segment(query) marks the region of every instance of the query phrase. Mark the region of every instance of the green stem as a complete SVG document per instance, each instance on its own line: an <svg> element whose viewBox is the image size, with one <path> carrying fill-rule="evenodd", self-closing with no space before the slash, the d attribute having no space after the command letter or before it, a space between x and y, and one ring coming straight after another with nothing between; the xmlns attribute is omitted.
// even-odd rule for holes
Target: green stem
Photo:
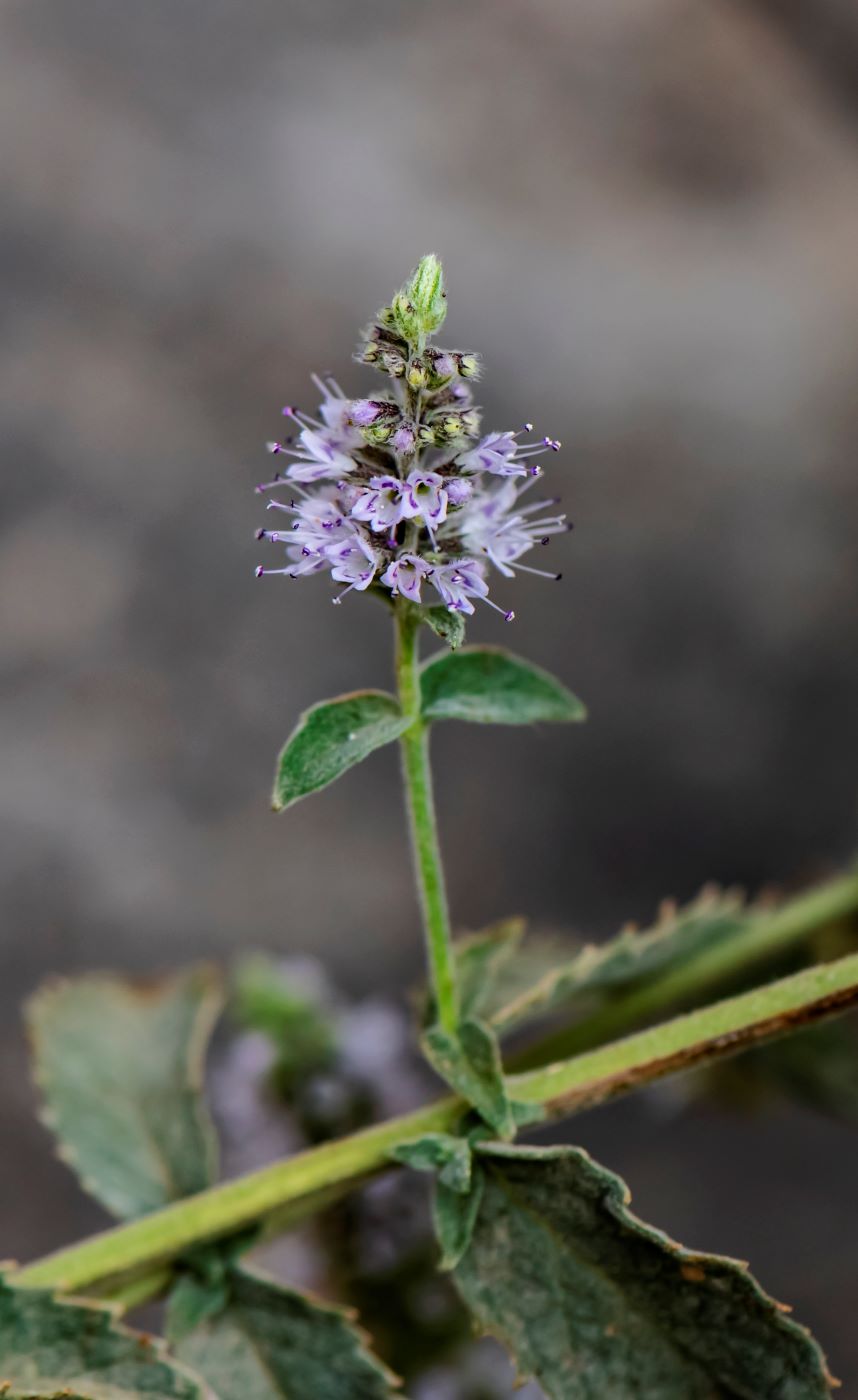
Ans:
<svg viewBox="0 0 858 1400"><path fill-rule="evenodd" d="M196 1244L233 1233L289 1207L285 1217L294 1220L321 1201L330 1200L334 1187L346 1188L387 1165L393 1148L427 1132L453 1130L467 1107L462 1099L446 1098L424 1108L333 1143L325 1144L86 1240L28 1266L12 1276L16 1284L82 1292L118 1279L124 1291L136 1274L146 1274ZM828 1017L858 1003L858 953L833 963L811 967L789 978L709 1006L571 1060L510 1078L510 1090L515 1099L544 1105L548 1114L561 1115L588 1107L670 1074L717 1058Z"/></svg>
<svg viewBox="0 0 858 1400"><path fill-rule="evenodd" d="M729 980L757 971L773 958L788 952L816 930L858 913L858 872L852 872L794 897L779 908L753 915L707 950L610 1001L584 1019L544 1037L509 1061L515 1069L528 1069L581 1052L614 1039L674 1008L687 1006L719 992ZM527 1013L527 996L517 999L517 1017ZM539 1011L537 983L531 1013Z"/></svg>
<svg viewBox="0 0 858 1400"><path fill-rule="evenodd" d="M403 775L406 791L412 847L423 918L431 980L439 1024L447 1031L454 1032L458 1023L458 994L448 906L435 814L428 746L428 730L420 716L420 690L418 660L419 619L407 600L399 598L396 614L396 675L399 698L403 713L413 721L400 739Z"/></svg>

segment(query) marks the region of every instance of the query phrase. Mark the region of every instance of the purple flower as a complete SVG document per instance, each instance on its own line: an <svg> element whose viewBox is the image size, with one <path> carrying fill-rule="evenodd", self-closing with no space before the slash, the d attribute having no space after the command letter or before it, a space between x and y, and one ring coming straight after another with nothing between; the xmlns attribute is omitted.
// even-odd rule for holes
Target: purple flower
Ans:
<svg viewBox="0 0 858 1400"><path fill-rule="evenodd" d="M281 529L258 530L257 538L285 548L286 568L257 568L257 574L278 573L294 577L326 571L341 588L335 602L350 590L364 591L376 582L418 604L427 578L448 610L469 615L481 601L512 618L488 596L492 569L511 579L520 570L548 577L560 577L521 562L526 553L568 527L553 501L524 502L522 497L542 471L535 459L561 445L552 439L530 440L532 426L485 435L476 443L480 421L469 382L480 376L477 356L437 348L411 336L408 306L387 309L367 334L362 360L387 376L388 391L375 398L348 399L334 379L313 377L321 398L316 418L288 405L282 412L294 425L294 436L269 447L284 460L284 469L256 490L283 494L267 506L285 516Z"/></svg>
<svg viewBox="0 0 858 1400"><path fill-rule="evenodd" d="M403 513L406 518L421 518L430 533L445 520L447 515L448 495L443 478L438 473L413 470L406 479L403 500Z"/></svg>
<svg viewBox="0 0 858 1400"><path fill-rule="evenodd" d="M353 589L359 591L365 590L373 580L378 568L378 556L363 535L356 531L351 539L333 546L328 551L328 559L331 565L331 573L334 581L348 584L347 588L333 600L338 603L345 594Z"/></svg>
<svg viewBox="0 0 858 1400"><path fill-rule="evenodd" d="M349 421L358 427L371 427L384 417L390 416L391 411L395 411L395 406L389 402L366 399L359 399L351 402L349 409Z"/></svg>
<svg viewBox="0 0 858 1400"><path fill-rule="evenodd" d="M403 421L392 436L391 445L397 454L406 455L413 453L417 440L417 436L414 424L408 421Z"/></svg>
<svg viewBox="0 0 858 1400"><path fill-rule="evenodd" d="M368 522L372 530L379 532L391 531L405 516L404 483L398 478L389 476L371 478L368 489L361 493L351 510L352 518Z"/></svg>
<svg viewBox="0 0 858 1400"><path fill-rule="evenodd" d="M511 431L491 433L486 436L473 448L458 456L455 463L462 471L483 472L506 477L536 475L540 474L540 468L525 466L525 459L543 454L547 450L559 450L560 442L545 437L538 443L519 443L518 438L521 432L530 432L533 426L528 423L517 434Z"/></svg>
<svg viewBox="0 0 858 1400"><path fill-rule="evenodd" d="M528 506L519 506L519 499L532 483L528 482L521 486L512 481L505 481L499 487L476 492L458 519L458 527L463 541L469 549L486 555L494 566L507 577L513 577L516 568L556 580L560 575L517 563L520 557L538 544L546 544L552 535L569 530L565 515L544 513L546 506L556 502L537 501Z"/></svg>
<svg viewBox="0 0 858 1400"><path fill-rule="evenodd" d="M415 554L402 554L390 563L381 577L381 582L389 587L394 594L401 594L415 603L420 603L420 592L423 580L432 570L432 566Z"/></svg>
<svg viewBox="0 0 858 1400"><path fill-rule="evenodd" d="M475 607L470 600L473 596L486 600L489 589L484 577L485 566L476 560L463 558L435 567L432 571L430 581L450 610L472 615Z"/></svg>
<svg viewBox="0 0 858 1400"><path fill-rule="evenodd" d="M471 479L462 477L450 477L445 479L444 484L450 506L456 507L464 505L472 495L475 487Z"/></svg>

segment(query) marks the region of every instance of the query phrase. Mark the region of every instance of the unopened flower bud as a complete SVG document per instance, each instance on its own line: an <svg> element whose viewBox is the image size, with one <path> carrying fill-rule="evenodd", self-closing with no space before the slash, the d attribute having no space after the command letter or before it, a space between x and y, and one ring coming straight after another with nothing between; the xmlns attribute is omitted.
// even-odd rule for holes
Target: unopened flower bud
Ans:
<svg viewBox="0 0 858 1400"><path fill-rule="evenodd" d="M464 378L479 378L481 371L481 364L478 356L472 353L455 353L453 357L459 374Z"/></svg>
<svg viewBox="0 0 858 1400"><path fill-rule="evenodd" d="M381 352L381 363L386 372L395 378L401 378L405 375L406 367L404 358L395 350L386 349Z"/></svg>
<svg viewBox="0 0 858 1400"><path fill-rule="evenodd" d="M370 341L361 347L357 358L363 363L368 364L377 364L381 356L381 351L377 342Z"/></svg>
<svg viewBox="0 0 858 1400"><path fill-rule="evenodd" d="M413 453L417 440L417 435L415 424L407 420L403 420L396 429L392 436L391 445L398 454L407 455Z"/></svg>
<svg viewBox="0 0 858 1400"><path fill-rule="evenodd" d="M360 428L371 426L384 419L393 416L398 416L399 411L396 405L386 400L357 399L351 402L349 410L349 422Z"/></svg>
<svg viewBox="0 0 858 1400"><path fill-rule="evenodd" d="M448 384L456 372L456 365L452 354L447 351L430 348L426 351L425 359L428 366L428 383L431 390L436 391Z"/></svg>
<svg viewBox="0 0 858 1400"><path fill-rule="evenodd" d="M394 298L390 308L395 326L412 343L422 344L425 337L432 334L439 329L446 315L446 294L443 283L443 272L440 262L433 253L423 258L408 281Z"/></svg>
<svg viewBox="0 0 858 1400"><path fill-rule="evenodd" d="M409 363L407 368L406 375L407 382L412 389L420 389L426 386L428 378L427 369L423 360L418 357L413 357Z"/></svg>

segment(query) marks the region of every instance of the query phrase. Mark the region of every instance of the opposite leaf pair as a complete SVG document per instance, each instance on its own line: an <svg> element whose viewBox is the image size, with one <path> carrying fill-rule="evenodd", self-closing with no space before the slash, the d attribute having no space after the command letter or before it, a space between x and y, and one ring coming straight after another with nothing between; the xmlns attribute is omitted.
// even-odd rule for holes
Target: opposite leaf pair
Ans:
<svg viewBox="0 0 858 1400"><path fill-rule="evenodd" d="M405 715L395 696L377 690L360 691L318 704L305 712L279 756L272 803L278 812L329 784L378 748L397 740L418 718L426 722L452 718L479 723L524 724L583 720L587 714L582 703L551 675L499 648L469 647L430 659L420 670L420 716Z"/></svg>

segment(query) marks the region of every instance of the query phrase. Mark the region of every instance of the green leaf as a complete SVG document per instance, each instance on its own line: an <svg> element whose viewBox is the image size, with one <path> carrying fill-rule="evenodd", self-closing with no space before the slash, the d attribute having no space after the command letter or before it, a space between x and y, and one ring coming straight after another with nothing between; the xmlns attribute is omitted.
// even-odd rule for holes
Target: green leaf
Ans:
<svg viewBox="0 0 858 1400"><path fill-rule="evenodd" d="M821 1352L809 1333L786 1316L783 1308L765 1294L741 1262L684 1249L630 1213L626 1184L575 1148L517 1148L499 1143L477 1147L484 1179L483 1194L470 1245L454 1272L462 1296L481 1326L501 1339L515 1358L522 1376L535 1377L551 1400L583 1400L610 1395L611 1400L761 1400L823 1400L833 1384Z"/></svg>
<svg viewBox="0 0 858 1400"><path fill-rule="evenodd" d="M229 1285L225 1279L216 1280L204 1278L188 1271L180 1276L170 1291L167 1306L165 1329L169 1343L174 1349L190 1335L224 1310L229 1300Z"/></svg>
<svg viewBox="0 0 858 1400"><path fill-rule="evenodd" d="M473 646L430 659L421 670L422 714L429 720L456 719L479 723L528 724L542 721L551 722L581 721L586 717L586 708L570 691L551 675L499 648Z"/></svg>
<svg viewBox="0 0 858 1400"><path fill-rule="evenodd" d="M37 1081L44 1099L44 1119L58 1137L60 1155L74 1168L85 1188L119 1218L136 1217L210 1186L216 1169L216 1143L201 1093L205 1050L222 1001L218 982L211 969L201 967L148 985L100 975L51 984L38 992L27 1007Z"/></svg>
<svg viewBox="0 0 858 1400"><path fill-rule="evenodd" d="M169 1359L159 1342L118 1325L109 1307L58 1300L48 1291L12 1288L0 1276L0 1395L9 1390L20 1396L78 1395L86 1400L134 1400L143 1394L150 1400L202 1400L203 1390L198 1380L182 1366Z"/></svg>
<svg viewBox="0 0 858 1400"><path fill-rule="evenodd" d="M416 1170L437 1172L439 1180L453 1192L462 1195L468 1193L471 1185L472 1165L472 1149L468 1138L442 1133L428 1133L419 1138L396 1145L391 1154L393 1159Z"/></svg>
<svg viewBox="0 0 858 1400"><path fill-rule="evenodd" d="M538 981L494 1012L492 1024L505 1030L529 1017L592 995L619 992L693 958L725 938L735 936L753 915L736 892L724 892L708 886L691 904L679 910L667 902L663 907L658 922L644 933L628 928L601 945L589 944L580 949L573 957L542 975Z"/></svg>
<svg viewBox="0 0 858 1400"><path fill-rule="evenodd" d="M395 740L410 725L394 697L384 692L368 690L353 693L316 705L304 713L286 743L279 757L272 800L275 811L281 811L302 798L326 786L378 748Z"/></svg>
<svg viewBox="0 0 858 1400"><path fill-rule="evenodd" d="M451 650L457 650L463 644L466 628L464 616L457 611L453 611L442 605L423 605L418 609L420 618L438 637L447 643Z"/></svg>
<svg viewBox="0 0 858 1400"><path fill-rule="evenodd" d="M477 933L457 939L454 945L456 959L461 1013L464 1017L483 1016L494 1003L498 981L517 951L525 932L525 921L519 918L512 918L497 923Z"/></svg>
<svg viewBox="0 0 858 1400"><path fill-rule="evenodd" d="M456 1191L439 1179L435 1183L432 1212L435 1231L441 1251L440 1268L444 1273L454 1269L469 1249L480 1209L485 1182L484 1172L479 1167L473 1174L469 1191L465 1194Z"/></svg>
<svg viewBox="0 0 858 1400"><path fill-rule="evenodd" d="M468 1101L500 1137L509 1138L514 1136L516 1124L511 1104L506 1091L499 1049L495 1035L486 1025L475 1019L466 1019L460 1023L457 1034L453 1034L436 1025L425 1032L422 1041L425 1054L439 1075Z"/></svg>
<svg viewBox="0 0 858 1400"><path fill-rule="evenodd" d="M198 1369L221 1400L311 1400L388 1400L394 1379L364 1346L364 1339L345 1310L323 1305L255 1274L235 1269L230 1275L230 1295L226 1307L178 1344L177 1353L184 1362Z"/></svg>

